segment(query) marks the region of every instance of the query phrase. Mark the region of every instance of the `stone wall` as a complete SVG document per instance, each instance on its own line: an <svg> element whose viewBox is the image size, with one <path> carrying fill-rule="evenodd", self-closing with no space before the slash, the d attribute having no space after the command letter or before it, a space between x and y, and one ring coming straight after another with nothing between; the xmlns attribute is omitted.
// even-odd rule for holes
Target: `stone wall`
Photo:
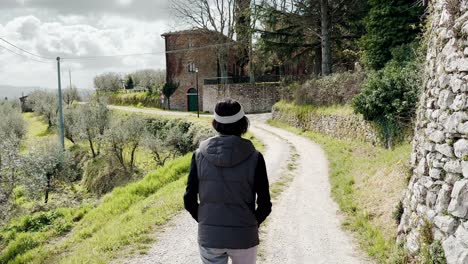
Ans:
<svg viewBox="0 0 468 264"><path fill-rule="evenodd" d="M431 27L428 33L428 48L426 68L427 82L420 104L415 131L411 162L413 169L413 174L407 189L404 194L403 205L404 210L398 230L398 238L414 256L425 246L421 243L429 238L422 237L423 230L432 230L434 242L440 241L448 263L468 263L468 118L467 110L468 72L468 0L451 1L445 0L437 0L432 3Z"/></svg>
<svg viewBox="0 0 468 264"><path fill-rule="evenodd" d="M213 112L217 102L225 98L230 98L239 101L242 105L246 113L255 113L270 112L273 106L279 99L278 84L222 84L218 85L204 85L203 102L203 111Z"/></svg>
<svg viewBox="0 0 468 264"><path fill-rule="evenodd" d="M328 135L335 138L345 140L357 140L375 145L379 145L382 143L379 136L378 130L371 123L366 121L360 116L352 114L343 115L339 114L327 114L316 112L309 112L306 114L299 114L293 111L289 111L285 109L273 107L272 118L275 120L286 123L294 127L302 129L316 132Z"/></svg>

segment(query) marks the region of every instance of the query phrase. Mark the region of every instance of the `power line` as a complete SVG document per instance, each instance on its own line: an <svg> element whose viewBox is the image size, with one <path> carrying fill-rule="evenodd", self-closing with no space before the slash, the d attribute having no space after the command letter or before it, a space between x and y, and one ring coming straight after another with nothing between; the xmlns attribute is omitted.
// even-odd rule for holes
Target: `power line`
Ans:
<svg viewBox="0 0 468 264"><path fill-rule="evenodd" d="M88 56L68 57L60 58L63 60L89 60L105 58L122 57L142 56L153 55L169 54L176 53L199 50L216 47L233 45L241 43L242 42L237 42L231 41L233 42L229 42L209 45L198 47L193 47L182 49L172 50L170 51L152 52L141 53L125 54L106 55Z"/></svg>
<svg viewBox="0 0 468 264"><path fill-rule="evenodd" d="M39 55L35 54L19 47L12 43L1 37L0 36L0 40L1 40L10 45L28 54L42 59L51 60L56 60L53 58L46 57Z"/></svg>
<svg viewBox="0 0 468 264"><path fill-rule="evenodd" d="M12 53L27 59L30 60L35 61L41 63L48 64L51 62L48 62L32 58L25 55L17 52L5 47L6 46L0 45L0 47Z"/></svg>

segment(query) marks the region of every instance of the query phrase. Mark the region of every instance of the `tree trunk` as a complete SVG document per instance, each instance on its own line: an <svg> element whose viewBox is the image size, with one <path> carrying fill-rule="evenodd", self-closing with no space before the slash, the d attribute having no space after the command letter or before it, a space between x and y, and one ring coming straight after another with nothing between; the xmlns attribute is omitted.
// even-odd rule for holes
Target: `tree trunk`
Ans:
<svg viewBox="0 0 468 264"><path fill-rule="evenodd" d="M135 144L132 148L131 152L130 167L130 168L133 173L134 169L134 164L135 158L134 160L136 149L137 151L138 145L139 144Z"/></svg>
<svg viewBox="0 0 468 264"><path fill-rule="evenodd" d="M97 157L96 156L96 155L93 144L91 137L88 135L88 139L89 143L93 158Z"/></svg>
<svg viewBox="0 0 468 264"><path fill-rule="evenodd" d="M317 45L314 52L315 55L314 60L314 75L317 76L321 75L322 71L322 52L321 45Z"/></svg>
<svg viewBox="0 0 468 264"><path fill-rule="evenodd" d="M46 205L48 202L50 189L51 187L51 175L49 174L47 174L47 183L45 193L45 199L44 201Z"/></svg>
<svg viewBox="0 0 468 264"><path fill-rule="evenodd" d="M321 31L322 61L322 75L324 76L331 75L332 71L331 36L331 32L330 13L328 0L321 0Z"/></svg>

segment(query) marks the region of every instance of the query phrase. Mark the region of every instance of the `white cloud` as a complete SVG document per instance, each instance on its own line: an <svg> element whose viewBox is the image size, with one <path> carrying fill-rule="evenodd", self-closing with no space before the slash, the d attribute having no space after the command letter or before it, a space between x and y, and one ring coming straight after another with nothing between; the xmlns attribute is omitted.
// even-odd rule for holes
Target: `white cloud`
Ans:
<svg viewBox="0 0 468 264"><path fill-rule="evenodd" d="M58 56L66 57L125 54L133 53L156 52L161 53L157 56L125 57L117 57L78 61L63 61L63 69L72 68L74 83L80 87L91 88L93 77L97 74L110 71L128 72L144 68L165 68L164 49L164 42L160 35L166 31L166 23L162 21L144 21L131 18L123 18L115 15L91 16L80 15L66 16L56 16L51 20L41 19L33 14L14 18L0 25L0 37L4 37L11 42L25 49L42 56L54 58ZM0 61L9 63L0 64L0 84L45 86L46 87L56 87L56 76L55 61L51 61L50 64L43 64L30 61L6 51L0 48ZM7 47L5 43L0 42L0 45ZM64 81L64 85L69 83Z"/></svg>

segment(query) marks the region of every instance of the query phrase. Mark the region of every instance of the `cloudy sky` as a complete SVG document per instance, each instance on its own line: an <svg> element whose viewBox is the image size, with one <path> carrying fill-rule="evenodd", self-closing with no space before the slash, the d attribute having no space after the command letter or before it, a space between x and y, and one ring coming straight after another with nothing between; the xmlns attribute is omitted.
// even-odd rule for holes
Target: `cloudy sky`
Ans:
<svg viewBox="0 0 468 264"><path fill-rule="evenodd" d="M68 70L71 70L73 83L81 88L93 88L92 80L95 75L105 72L114 71L123 73L146 68L161 69L165 68L164 42L160 35L175 28L176 24L172 21L168 0L0 0L0 36L10 42L23 49L46 58L54 58L58 56L67 58L85 56L143 53L151 52L159 54L152 56L124 57L80 60L64 60L62 65L64 86L68 85ZM0 40L0 85L31 86L38 86L52 88L57 87L56 62L51 60L46 63L37 62L11 53L3 48L4 47L34 59L45 60L28 55Z"/></svg>

